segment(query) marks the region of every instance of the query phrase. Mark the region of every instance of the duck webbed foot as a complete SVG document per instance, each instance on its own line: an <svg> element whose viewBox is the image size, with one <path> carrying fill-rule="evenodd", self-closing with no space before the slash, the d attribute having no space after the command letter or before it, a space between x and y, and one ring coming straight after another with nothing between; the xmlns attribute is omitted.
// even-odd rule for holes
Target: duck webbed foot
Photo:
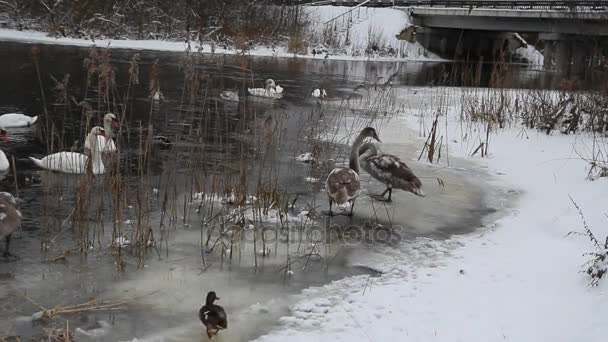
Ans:
<svg viewBox="0 0 608 342"><path fill-rule="evenodd" d="M392 202L391 196L392 194L392 188L388 188L381 194L370 194L370 197L378 201L387 202ZM388 193L388 198L383 197Z"/></svg>

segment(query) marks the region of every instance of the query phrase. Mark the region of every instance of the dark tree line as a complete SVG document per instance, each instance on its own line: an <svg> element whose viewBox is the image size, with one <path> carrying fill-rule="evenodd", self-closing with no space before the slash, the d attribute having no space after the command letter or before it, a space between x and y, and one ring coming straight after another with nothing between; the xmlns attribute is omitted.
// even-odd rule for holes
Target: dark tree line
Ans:
<svg viewBox="0 0 608 342"><path fill-rule="evenodd" d="M239 47L253 43L269 43L284 40L300 31L302 24L299 8L287 0L0 0L0 14L5 26L10 26L20 29L32 29L43 30L55 35L91 38L97 37L147 39L191 40L210 41L231 46Z"/></svg>

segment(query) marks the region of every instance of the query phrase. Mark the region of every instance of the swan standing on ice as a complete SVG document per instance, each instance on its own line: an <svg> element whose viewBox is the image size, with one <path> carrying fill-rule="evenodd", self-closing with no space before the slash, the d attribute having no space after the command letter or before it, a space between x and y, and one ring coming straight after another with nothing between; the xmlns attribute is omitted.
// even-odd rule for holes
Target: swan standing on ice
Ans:
<svg viewBox="0 0 608 342"><path fill-rule="evenodd" d="M374 128L368 127L363 129L353 143L349 157L349 167L338 167L333 169L330 173L326 181L325 187L329 198L329 216L333 215L332 208L333 202L340 208L344 208L351 207L349 216L352 216L354 207L355 200L360 193L361 189L359 174L359 150L366 138L370 137L379 141L380 140Z"/></svg>
<svg viewBox="0 0 608 342"><path fill-rule="evenodd" d="M116 152L116 146L112 138L113 136L113 131L112 127L118 125L118 120L116 116L111 113L107 113L104 117L103 123L104 125L105 136L103 135L96 135L95 137L91 136L93 131L87 135L87 139L85 139L85 146L84 146L86 154L90 154L91 148L91 141L97 138L97 148L102 152Z"/></svg>
<svg viewBox="0 0 608 342"><path fill-rule="evenodd" d="M391 202L392 189L395 188L410 192L421 197L425 196L421 188L422 184L418 177L414 174L408 166L396 156L390 154L382 153L378 147L372 143L366 143L359 148L359 163L364 170L374 178L386 185L386 189L381 195L371 195L371 197L380 201ZM388 198L383 197L388 193Z"/></svg>
<svg viewBox="0 0 608 342"><path fill-rule="evenodd" d="M7 128L28 127L34 124L38 120L38 116L32 117L17 113L8 113L0 116L0 127Z"/></svg>
<svg viewBox="0 0 608 342"><path fill-rule="evenodd" d="M1 149L0 151L0 172L4 172L9 170L10 168L10 164L5 154ZM3 141L7 141L8 137L7 133L4 129L0 128L0 139Z"/></svg>
<svg viewBox="0 0 608 342"><path fill-rule="evenodd" d="M312 93L311 95L316 98L323 98L327 97L327 93L326 93L325 89L315 89Z"/></svg>
<svg viewBox="0 0 608 342"><path fill-rule="evenodd" d="M22 214L17 207L17 199L11 194L7 192L0 192L0 239L5 239L5 250L2 256L6 258L13 256L9 251L9 247L12 233L17 230L21 223Z"/></svg>
<svg viewBox="0 0 608 342"><path fill-rule="evenodd" d="M35 164L41 168L65 173L80 174L86 173L89 157L84 154L72 152L59 152L47 156L41 159L29 157ZM97 136L104 136L105 134L104 129L98 126L92 128L91 132L86 139L90 139L92 168L93 174L103 174L105 170L102 160L101 152L97 145L98 141Z"/></svg>

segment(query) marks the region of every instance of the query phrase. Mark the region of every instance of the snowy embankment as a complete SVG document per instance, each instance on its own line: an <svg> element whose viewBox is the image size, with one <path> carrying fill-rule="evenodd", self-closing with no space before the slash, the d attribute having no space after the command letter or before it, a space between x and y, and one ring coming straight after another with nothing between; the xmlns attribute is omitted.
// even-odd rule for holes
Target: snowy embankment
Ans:
<svg viewBox="0 0 608 342"><path fill-rule="evenodd" d="M608 333L608 279L602 279L597 287L589 287L590 278L580 271L591 256L583 254L596 251L587 237L569 233L584 232L581 217L569 197L573 198L583 211L588 226L602 244L608 233L607 203L608 179L587 180L588 163L582 160L579 155L589 157L594 144L590 134L548 136L538 131L519 128L499 130L490 139L489 158L473 157L479 167L494 175L494 185L501 187L505 193L520 192L516 205L494 224L478 229L475 233L454 237L444 242L422 239L400 249L387 249L376 258L361 263L384 272L377 278L359 276L338 281L325 286L303 291L301 300L291 308L291 315L281 319L281 326L257 341L464 341L471 342L508 341L529 342L548 341L604 341ZM467 129L470 142L463 141L463 126L451 118L448 122L451 155L468 156L479 142L472 139L471 126ZM426 128L430 127L432 118L415 117L417 111L412 110L408 117L396 123L418 130L423 120ZM456 117L459 112L454 106L452 113ZM602 141L604 151L608 145Z"/></svg>
<svg viewBox="0 0 608 342"><path fill-rule="evenodd" d="M415 60L443 60L438 56L428 51L417 42L412 43L405 40L400 40L396 37L405 29L411 25L409 17L404 11L390 8L373 8L363 7L355 10L351 7L335 6L320 6L316 7L308 7L306 11L311 21L313 22L311 36L308 43L314 48L324 47L325 41L332 41L332 45L325 48L332 50L333 55L337 53L340 57L345 56L378 59L387 58L391 59L400 58ZM366 55L366 50L375 44L380 51Z"/></svg>
<svg viewBox="0 0 608 342"><path fill-rule="evenodd" d="M225 49L217 45L205 44L200 45L194 41L189 44L183 41L177 41L118 39L88 39L64 37L53 37L44 32L34 31L20 31L12 29L0 29L0 41L24 42L31 43L64 45L86 47L92 47L164 51L183 52L189 47L194 51L200 51L204 53L229 54L233 55L240 54L255 56L282 57L315 58L313 54L295 54L287 51L286 47L274 47L258 46L245 52L231 48ZM352 43L349 47L349 53L331 53L328 59L347 60L368 60L370 57L361 54L357 55L351 52L365 50L371 34L392 47L405 59L418 60L440 59L439 57L427 51L419 43L410 43L398 40L395 36L410 23L407 16L403 11L388 9L370 9L364 18L360 19L350 29L348 36ZM322 41L322 32L317 29L325 26L322 23L352 8L348 7L320 6L307 8L311 22L312 32L305 39L312 49L316 43ZM343 47L347 35L346 31L336 33ZM379 61L396 59L396 55L382 57L377 55L372 58Z"/></svg>

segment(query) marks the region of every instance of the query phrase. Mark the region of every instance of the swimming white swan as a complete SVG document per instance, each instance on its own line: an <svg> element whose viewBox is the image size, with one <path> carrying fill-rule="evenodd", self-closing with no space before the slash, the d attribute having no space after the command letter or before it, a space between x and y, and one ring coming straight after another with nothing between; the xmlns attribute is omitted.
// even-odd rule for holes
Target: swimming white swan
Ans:
<svg viewBox="0 0 608 342"><path fill-rule="evenodd" d="M164 96L163 93L159 90L155 91L151 96L152 100L157 101L164 100Z"/></svg>
<svg viewBox="0 0 608 342"><path fill-rule="evenodd" d="M219 95L222 100L229 101L237 102L239 101L239 97L237 92L229 90L228 90L221 92L220 95Z"/></svg>
<svg viewBox="0 0 608 342"><path fill-rule="evenodd" d="M104 117L103 123L104 125L105 136L103 135L97 135L94 137L91 136L92 132L88 134L85 140L85 151L90 152L91 150L91 142L95 137L97 140L97 146L101 152L116 152L116 146L112 138L113 134L112 125L118 125L118 121L116 116L111 113L107 113Z"/></svg>
<svg viewBox="0 0 608 342"><path fill-rule="evenodd" d="M9 128L24 127L28 127L34 124L38 120L38 116L32 117L17 113L8 113L0 116L0 127Z"/></svg>
<svg viewBox="0 0 608 342"><path fill-rule="evenodd" d="M327 97L327 93L326 93L325 89L316 89L312 92L312 96L316 98L323 98Z"/></svg>
<svg viewBox="0 0 608 342"><path fill-rule="evenodd" d="M46 169L65 173L82 174L86 173L89 157L84 154L72 152L59 152L47 156L41 159L29 157L37 166ZM105 135L104 129L98 126L92 128L91 133L87 138L90 139L92 167L93 174L103 174L105 170L102 160L100 149L96 146L98 142L97 137L99 135Z"/></svg>
<svg viewBox="0 0 608 342"><path fill-rule="evenodd" d="M1 149L0 151L0 172L4 172L9 170L10 168L10 164L5 154ZM0 139L2 139L2 141L7 141L8 137L7 133L4 129L0 128Z"/></svg>
<svg viewBox="0 0 608 342"><path fill-rule="evenodd" d="M266 88L248 88L248 91L250 95L260 97L277 98L281 97L281 94L278 94L275 89L277 87L273 84L268 84L267 83Z"/></svg>

